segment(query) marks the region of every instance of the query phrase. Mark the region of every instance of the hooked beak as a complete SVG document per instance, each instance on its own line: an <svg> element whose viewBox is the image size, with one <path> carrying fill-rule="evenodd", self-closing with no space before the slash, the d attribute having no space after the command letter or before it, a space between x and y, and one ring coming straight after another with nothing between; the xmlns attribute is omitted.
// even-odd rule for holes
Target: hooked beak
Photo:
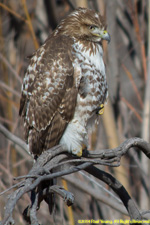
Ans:
<svg viewBox="0 0 150 225"><path fill-rule="evenodd" d="M111 40L111 38L109 33L105 30L104 30L101 35L101 38L104 40L108 41L108 44Z"/></svg>

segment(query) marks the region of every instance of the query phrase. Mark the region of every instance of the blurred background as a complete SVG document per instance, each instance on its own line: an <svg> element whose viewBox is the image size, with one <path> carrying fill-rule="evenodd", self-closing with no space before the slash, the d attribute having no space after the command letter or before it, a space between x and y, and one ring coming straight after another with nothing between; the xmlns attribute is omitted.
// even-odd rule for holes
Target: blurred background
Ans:
<svg viewBox="0 0 150 225"><path fill-rule="evenodd" d="M111 41L109 45L103 42L104 54L104 60L106 65L107 77L109 88L109 99L105 108L104 114L100 117L100 122L89 136L89 150L100 149L115 148L127 138L135 137L141 137L150 143L150 1L146 0L127 0L125 1L115 0L33 0L0 0L0 123L15 135L23 140L23 124L18 115L20 97L22 80L29 62L27 58L42 44L49 34L54 30L61 20L73 10L78 7L85 7L99 11L106 19L108 25L107 29L111 36ZM95 219L111 220L120 219L129 219L126 210L112 191L104 184L84 173L77 173L58 180L58 183L74 193L75 197L75 202L73 206L68 208L62 199L56 197L56 207L54 215L50 217L47 206L44 202L38 213L40 223L45 224L60 224L69 225L78 224L78 220ZM120 168L99 167L112 174L121 182L136 202L141 210L148 210L150 207L150 184L148 181L150 178L150 162L146 157L135 149L131 149L121 160L121 164ZM32 157L20 148L7 139L0 132L0 192L14 184L13 177L27 174L32 166L33 162ZM24 195L17 205L14 211L15 224L26 224L22 217L22 213L25 208L30 202L29 195ZM8 192L0 197L0 221L3 217L5 204L7 200Z"/></svg>

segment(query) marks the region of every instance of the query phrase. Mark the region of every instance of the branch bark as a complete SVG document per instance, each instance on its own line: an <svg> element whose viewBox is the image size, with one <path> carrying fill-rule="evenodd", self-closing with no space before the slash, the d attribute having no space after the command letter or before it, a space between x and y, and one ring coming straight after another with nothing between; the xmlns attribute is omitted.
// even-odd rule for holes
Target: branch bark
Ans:
<svg viewBox="0 0 150 225"><path fill-rule="evenodd" d="M34 192L34 199L31 199L30 214L28 222L30 221L30 224L37 224L37 206L40 207L40 203L44 198L45 188L41 192L40 184L44 182L50 181L55 178L70 174L82 170L84 170L96 177L111 187L113 190L119 197L123 203L127 210L131 219L140 220L142 219L142 215L138 209L134 202L126 190L120 182L116 180L113 176L99 169L94 166L96 164L100 165L119 166L121 157L132 147L135 147L140 150L150 159L150 144L139 138L131 138L122 143L121 145L116 148L112 149L92 151L85 150L81 158L76 157L68 153L66 149L59 145L52 148L48 150L41 154L27 175L15 178L18 180L23 178L24 180L18 184L22 184L9 196L8 202L6 203L4 220L1 223L1 225L6 225L11 223L14 224L12 214L14 208L18 201L25 193L30 192ZM47 193L50 194L55 192L64 198L64 193L65 195L66 202L70 202L73 203L73 198L71 194L67 192L61 192L61 195L58 190L58 186L47 186Z"/></svg>

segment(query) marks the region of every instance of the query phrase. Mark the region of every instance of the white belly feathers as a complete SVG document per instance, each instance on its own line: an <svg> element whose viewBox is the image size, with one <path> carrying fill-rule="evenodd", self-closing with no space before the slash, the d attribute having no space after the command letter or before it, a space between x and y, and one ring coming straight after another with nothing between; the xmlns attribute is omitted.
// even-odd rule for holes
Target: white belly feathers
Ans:
<svg viewBox="0 0 150 225"><path fill-rule="evenodd" d="M79 89L79 92L77 98L77 103L75 111L74 118L69 123L60 141L61 144L65 145L70 152L77 154L82 149L82 145L87 145L87 132L88 122L92 120L92 117L95 118L96 110L105 100L107 92L107 85L105 72L105 68L103 60L103 52L102 47L98 44L90 43L92 48L86 48L82 43L78 42L74 44L73 54L74 60L73 65L76 71L78 71L76 78L76 85ZM83 96L80 92L80 85L82 79L83 85L82 83L82 88Z"/></svg>

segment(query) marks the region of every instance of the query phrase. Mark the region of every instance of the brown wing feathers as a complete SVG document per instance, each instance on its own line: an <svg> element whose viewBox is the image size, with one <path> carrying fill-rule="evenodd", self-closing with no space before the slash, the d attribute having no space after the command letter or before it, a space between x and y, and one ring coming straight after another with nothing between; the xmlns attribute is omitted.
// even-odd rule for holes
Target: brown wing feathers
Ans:
<svg viewBox="0 0 150 225"><path fill-rule="evenodd" d="M64 37L58 42L57 38L50 40L48 40L45 45L41 47L43 49L37 51L34 55L35 62L33 64L33 58L31 58L31 62L28 68L25 80L24 81L22 97L20 103L20 113L23 118L24 116L25 133L25 137L29 144L29 148L32 153L36 155L40 155L42 151L47 149L53 146L58 144L61 137L65 129L68 122L73 118L76 102L77 94L77 90L74 84L74 71L71 60L69 56L69 51L63 47L66 40L68 46L68 38L67 41ZM28 84L29 80L32 82ZM30 77L35 79L31 80ZM41 59L41 65L39 62Z"/></svg>

